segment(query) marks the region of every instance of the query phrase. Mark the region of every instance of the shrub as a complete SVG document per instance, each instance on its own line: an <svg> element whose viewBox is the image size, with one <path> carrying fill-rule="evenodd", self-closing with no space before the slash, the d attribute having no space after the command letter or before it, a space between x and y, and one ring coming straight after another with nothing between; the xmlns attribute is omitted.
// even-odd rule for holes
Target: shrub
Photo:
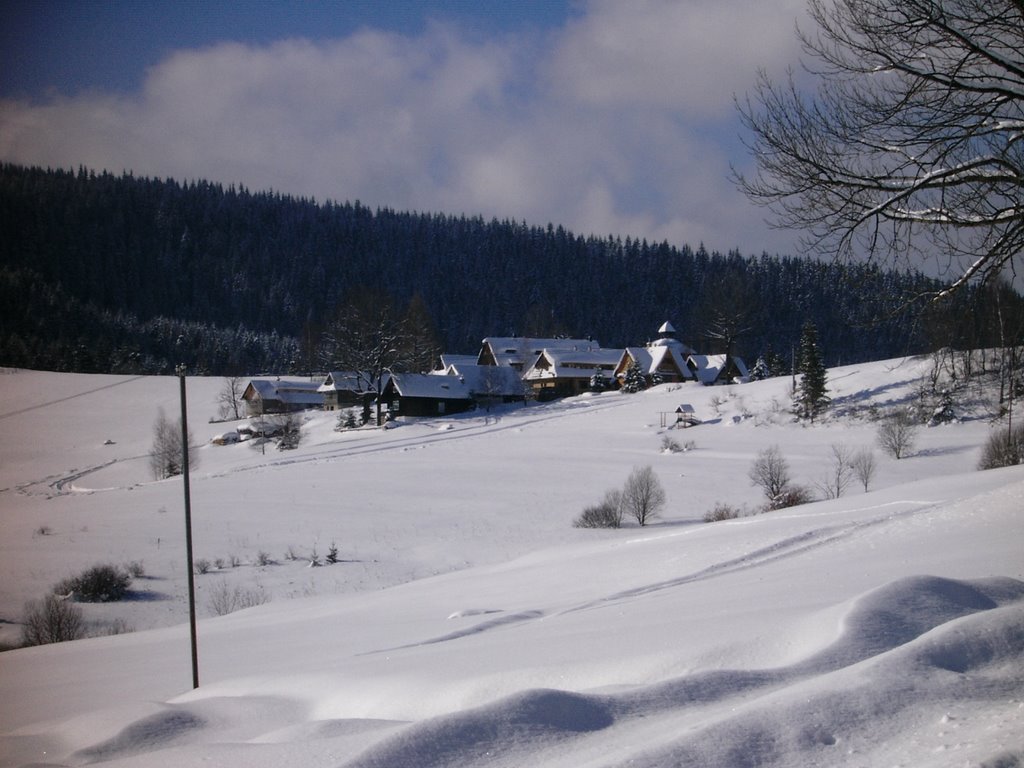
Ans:
<svg viewBox="0 0 1024 768"><path fill-rule="evenodd" d="M141 578L145 576L145 568L142 562L143 561L135 560L126 564L125 567L126 572L133 578Z"/></svg>
<svg viewBox="0 0 1024 768"><path fill-rule="evenodd" d="M126 594L131 584L132 578L128 571L111 564L100 564L90 568L81 574L58 583L53 590L56 595L73 595L75 600L83 602L108 602L122 599Z"/></svg>
<svg viewBox="0 0 1024 768"><path fill-rule="evenodd" d="M991 434L983 449L978 468L983 470L1018 465L1024 462L1024 426L1019 425L1011 430L1005 429Z"/></svg>
<svg viewBox="0 0 1024 768"><path fill-rule="evenodd" d="M33 646L78 639L84 636L85 632L82 610L68 599L63 599L51 593L40 601L31 601L26 603L23 616L22 643L26 646Z"/></svg>
<svg viewBox="0 0 1024 768"><path fill-rule="evenodd" d="M267 551L260 550L257 555L256 560L256 564L259 566L266 566L274 564L274 562L269 553L265 552Z"/></svg>
<svg viewBox="0 0 1024 768"><path fill-rule="evenodd" d="M663 437L661 446L662 452L669 453L675 453L682 452L683 449L679 442L667 435Z"/></svg>
<svg viewBox="0 0 1024 768"><path fill-rule="evenodd" d="M209 608L214 615L221 616L240 610L267 603L271 599L260 586L243 588L237 585L229 587L225 579L212 588L209 600Z"/></svg>
<svg viewBox="0 0 1024 768"><path fill-rule="evenodd" d="M336 543L332 541L325 559L328 564L335 564L339 562L338 547L337 549Z"/></svg>
<svg viewBox="0 0 1024 768"><path fill-rule="evenodd" d="M741 515L740 510L730 505L722 503L716 503L712 510L708 511L703 517L704 522L708 523L739 518Z"/></svg>
<svg viewBox="0 0 1024 768"><path fill-rule="evenodd" d="M208 574L211 568L211 564L209 560L205 558L201 558L195 561L194 565L196 574Z"/></svg>
<svg viewBox="0 0 1024 768"><path fill-rule="evenodd" d="M615 489L607 492L603 501L597 505L585 508L581 515L573 522L574 527L583 528L621 528L623 513L622 493Z"/></svg>
<svg viewBox="0 0 1024 768"><path fill-rule="evenodd" d="M772 500L768 507L769 511L773 511L808 503L814 500L813 494L806 488L801 486L787 485L779 496Z"/></svg>

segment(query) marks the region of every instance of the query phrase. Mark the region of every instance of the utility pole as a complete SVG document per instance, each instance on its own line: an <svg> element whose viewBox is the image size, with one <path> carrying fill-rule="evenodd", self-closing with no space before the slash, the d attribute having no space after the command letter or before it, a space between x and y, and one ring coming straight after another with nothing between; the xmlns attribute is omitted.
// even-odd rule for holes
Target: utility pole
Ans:
<svg viewBox="0 0 1024 768"><path fill-rule="evenodd" d="M178 365L176 369L179 376L180 388L182 438L182 470L184 481L184 502L186 537L187 574L190 630L192 675L193 689L199 688L195 592L190 495L189 443L187 420L186 385L186 369L184 365Z"/></svg>

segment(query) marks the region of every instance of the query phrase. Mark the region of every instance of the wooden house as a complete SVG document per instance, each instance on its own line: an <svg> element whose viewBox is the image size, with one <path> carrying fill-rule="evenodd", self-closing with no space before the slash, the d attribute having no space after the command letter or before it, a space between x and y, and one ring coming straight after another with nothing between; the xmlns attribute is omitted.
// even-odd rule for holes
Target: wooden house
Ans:
<svg viewBox="0 0 1024 768"><path fill-rule="evenodd" d="M355 372L330 371L318 388L323 397L325 410L337 410L365 404L376 397L376 387L369 375Z"/></svg>
<svg viewBox="0 0 1024 768"><path fill-rule="evenodd" d="M387 407L390 416L436 416L464 412L474 407L473 397L465 381L459 377L428 374L392 374L384 386L382 393L382 401Z"/></svg>
<svg viewBox="0 0 1024 768"><path fill-rule="evenodd" d="M317 382L276 379L251 379L243 392L242 396L250 416L263 414L280 413L322 408L324 404L324 395L318 391L320 386Z"/></svg>
<svg viewBox="0 0 1024 768"><path fill-rule="evenodd" d="M589 348L587 349L543 349L534 362L523 374L523 382L531 387L538 400L544 400L577 395L590 390L592 378L599 373L605 376L611 386L614 376L614 370L621 357L621 351L612 349Z"/></svg>

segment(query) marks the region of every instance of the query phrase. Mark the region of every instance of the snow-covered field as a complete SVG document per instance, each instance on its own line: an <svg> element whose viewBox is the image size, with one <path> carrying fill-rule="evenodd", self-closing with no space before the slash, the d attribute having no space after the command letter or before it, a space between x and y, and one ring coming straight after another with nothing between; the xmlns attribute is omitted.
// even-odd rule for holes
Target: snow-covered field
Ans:
<svg viewBox="0 0 1024 768"><path fill-rule="evenodd" d="M718 502L752 510L763 500L747 473L759 450L778 444L796 482L813 488L829 470L831 447L873 448L878 412L913 400L930 361L906 359L830 370L831 417L808 427L787 416L788 378L727 388L662 386L638 395L606 394L446 419L403 422L389 430L336 433L331 414L310 415L297 451L262 453L250 443L214 447L208 440L231 425L210 423L221 379L189 379L189 421L201 448L191 483L195 556L223 566L197 576L200 688L191 690L181 478L153 482L146 457L158 408L177 416L178 380L4 371L0 380L0 638L16 642L23 603L96 562L144 564L127 602L81 606L96 629L121 622L136 632L0 653L0 764L164 766L674 766L1007 766L1024 764L1024 468L979 472L974 467L992 425L977 397L961 423L921 430L912 455L897 461L876 450L877 470L867 492L855 482L840 498L709 525L700 520ZM645 528L582 530L571 527L579 513L644 465L653 466L669 497L663 516ZM214 595L236 588L271 598L264 605L218 617L210 608ZM690 402L705 423L687 430L665 430L662 416ZM312 551L322 558L334 541L342 563L309 568ZM690 450L662 452L666 434ZM261 552L276 562L257 566Z"/></svg>

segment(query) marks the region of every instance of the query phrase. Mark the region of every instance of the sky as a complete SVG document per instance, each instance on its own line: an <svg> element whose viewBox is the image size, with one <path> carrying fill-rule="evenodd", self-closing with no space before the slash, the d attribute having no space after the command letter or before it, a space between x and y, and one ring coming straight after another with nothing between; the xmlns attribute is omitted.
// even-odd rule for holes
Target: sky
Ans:
<svg viewBox="0 0 1024 768"><path fill-rule="evenodd" d="M797 234L769 228L763 211L747 201L730 180L730 168L750 169L734 100L752 91L759 67L779 76L800 60L795 28L805 0L430 0L350 0L339 2L109 2L4 0L0 7L0 160L46 167L102 169L185 181L201 179L323 200L360 201L369 206L559 224L579 234L618 235L746 254L793 253Z"/></svg>

